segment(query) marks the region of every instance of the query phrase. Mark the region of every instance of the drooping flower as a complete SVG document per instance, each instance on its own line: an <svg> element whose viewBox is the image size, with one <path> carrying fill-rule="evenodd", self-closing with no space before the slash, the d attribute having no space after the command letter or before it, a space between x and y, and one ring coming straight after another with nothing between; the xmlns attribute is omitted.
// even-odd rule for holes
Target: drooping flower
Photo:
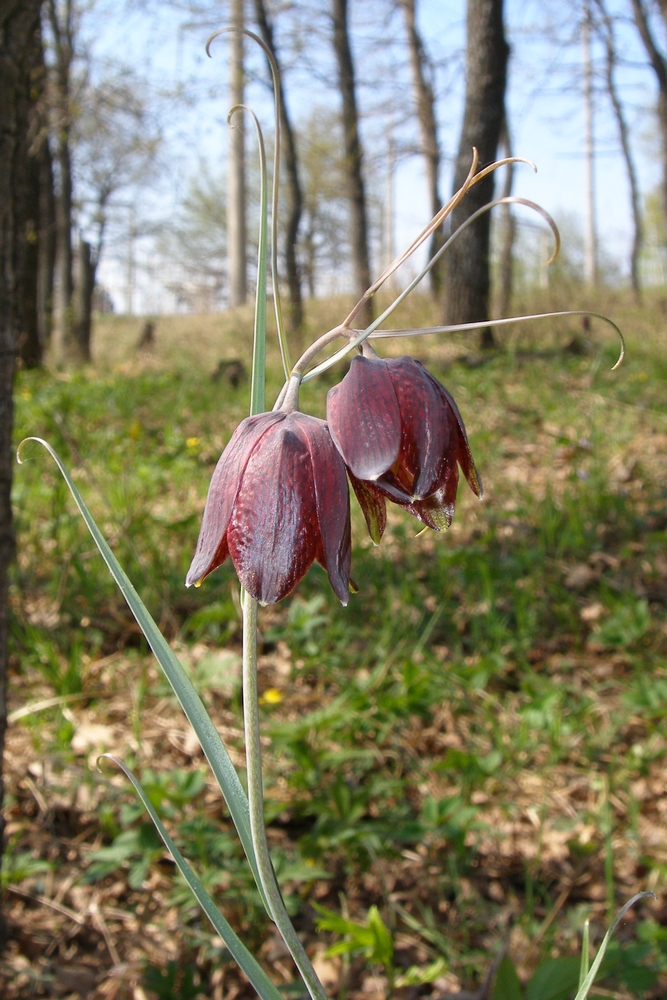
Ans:
<svg viewBox="0 0 667 1000"><path fill-rule="evenodd" d="M378 544L386 523L386 498L397 503L433 530L443 530L451 524L454 513L460 466L473 492L482 496L482 487L470 450L464 425L456 403L444 387L416 360L409 357L382 360L365 344L364 354L354 358L343 381L328 392L327 417L332 438L345 463L373 540Z"/></svg>
<svg viewBox="0 0 667 1000"><path fill-rule="evenodd" d="M316 559L327 571L333 590L344 605L348 602L351 554L349 493L344 463L333 443L326 421L298 412L275 411L248 417L238 426L218 462L211 481L196 551L185 584L198 584L230 556L243 587L263 605L279 601L293 589Z"/></svg>

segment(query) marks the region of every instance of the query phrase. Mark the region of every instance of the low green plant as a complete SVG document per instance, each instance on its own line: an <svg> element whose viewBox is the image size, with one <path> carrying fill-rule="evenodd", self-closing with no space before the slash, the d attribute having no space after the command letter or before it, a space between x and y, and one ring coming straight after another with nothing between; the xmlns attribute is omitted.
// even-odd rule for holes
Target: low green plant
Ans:
<svg viewBox="0 0 667 1000"><path fill-rule="evenodd" d="M315 903L314 908L320 915L317 921L317 926L320 931L331 932L342 938L328 948L326 954L331 957L346 955L363 954L371 965L380 967L386 976L388 985L387 998L391 997L397 988L422 985L433 982L444 974L448 968L448 963L441 956L427 966L412 966L399 972L394 965L394 943L392 935L376 906L372 906L368 911L365 922L361 923L343 917Z"/></svg>
<svg viewBox="0 0 667 1000"><path fill-rule="evenodd" d="M164 846L152 823L145 822L134 828L122 831L114 839L111 845L100 848L92 853L89 865L84 877L85 881L94 882L114 873L122 866L128 865L128 882L131 888L139 888L143 883L153 862L164 855Z"/></svg>
<svg viewBox="0 0 667 1000"><path fill-rule="evenodd" d="M621 946L610 938L625 913L635 902L651 893L643 893L634 897L621 909L604 937L593 962L589 968L589 934L588 921L584 923L581 956L550 958L540 963L528 982L523 987L511 959L505 955L499 965L491 994L491 1000L570 1000L576 992L575 1000L600 1000L591 990L595 983L625 987L633 996L644 997L657 980L657 968L651 944L643 943Z"/></svg>
<svg viewBox="0 0 667 1000"><path fill-rule="evenodd" d="M53 865L41 858L37 858L29 851L16 851L11 840L4 851L0 873L0 887L5 888L36 876L43 875L53 870Z"/></svg>
<svg viewBox="0 0 667 1000"><path fill-rule="evenodd" d="M181 967L178 962L171 960L164 968L148 965L144 968L142 983L143 987L153 992L159 1000L194 1000L204 994L195 977L195 970L190 966Z"/></svg>

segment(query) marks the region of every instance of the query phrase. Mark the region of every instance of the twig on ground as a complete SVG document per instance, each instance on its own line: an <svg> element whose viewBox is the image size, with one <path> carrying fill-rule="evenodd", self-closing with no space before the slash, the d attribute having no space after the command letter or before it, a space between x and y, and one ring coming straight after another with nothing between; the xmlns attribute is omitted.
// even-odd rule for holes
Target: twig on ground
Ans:
<svg viewBox="0 0 667 1000"><path fill-rule="evenodd" d="M107 925L103 917L98 904L98 897L96 896L91 901L88 907L88 912L91 916L94 924L103 936L113 962L114 966L121 966L121 960Z"/></svg>
<svg viewBox="0 0 667 1000"><path fill-rule="evenodd" d="M14 886L8 885L6 890L22 898L45 906L55 911L68 918L82 927L86 922L85 916L78 914L66 906L60 903L43 896L37 896L24 891Z"/></svg>

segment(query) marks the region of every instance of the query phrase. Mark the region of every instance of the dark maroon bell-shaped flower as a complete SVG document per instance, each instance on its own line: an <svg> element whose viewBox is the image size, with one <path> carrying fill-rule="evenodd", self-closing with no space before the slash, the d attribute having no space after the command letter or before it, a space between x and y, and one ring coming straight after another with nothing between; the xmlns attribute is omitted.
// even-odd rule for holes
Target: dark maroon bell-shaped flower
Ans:
<svg viewBox="0 0 667 1000"><path fill-rule="evenodd" d="M473 492L481 497L482 487L470 450L463 421L451 394L417 361L409 357L382 360L365 344L363 355L354 358L344 379L327 394L327 418L332 437L348 469L352 484L365 516L371 538L378 544L386 524L386 498L398 504L431 528L442 531L451 524L454 512L460 465Z"/></svg>
<svg viewBox="0 0 667 1000"><path fill-rule="evenodd" d="M344 605L348 602L351 553L349 493L344 463L334 445L326 422L303 413L276 411L245 418L237 428L217 464L210 485L197 547L185 584L198 584L230 555L243 588L262 604L275 603L287 595L305 574L315 559L326 569L334 591Z"/></svg>

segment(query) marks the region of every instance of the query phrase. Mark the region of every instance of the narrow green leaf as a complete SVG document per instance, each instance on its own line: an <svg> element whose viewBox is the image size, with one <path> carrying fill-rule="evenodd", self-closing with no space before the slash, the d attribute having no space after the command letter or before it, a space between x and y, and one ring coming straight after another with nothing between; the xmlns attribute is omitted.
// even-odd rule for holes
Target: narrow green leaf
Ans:
<svg viewBox="0 0 667 1000"><path fill-rule="evenodd" d="M427 966L422 967L418 966L411 966L397 977L394 983L395 988L420 985L433 982L445 974L448 969L448 964L446 960L442 958L438 958L434 962ZM514 1000L514 997L508 994L503 994L503 1000Z"/></svg>
<svg viewBox="0 0 667 1000"><path fill-rule="evenodd" d="M589 970L590 960L590 937L589 933L590 921L586 919L583 930L582 939L582 945L580 969L578 988L581 989Z"/></svg>
<svg viewBox="0 0 667 1000"><path fill-rule="evenodd" d="M190 723L193 727L227 804L266 907L266 903L258 874L250 830L248 800L228 753L191 681L102 535L59 455L46 441L36 436L25 439L19 446L17 457L20 464L22 449L27 442L35 441L47 450L57 465L104 560L148 642Z"/></svg>
<svg viewBox="0 0 667 1000"><path fill-rule="evenodd" d="M579 971L579 960L575 957L549 958L539 966L526 987L526 1000L570 1000L572 994L577 987Z"/></svg>
<svg viewBox="0 0 667 1000"><path fill-rule="evenodd" d="M576 995L575 1000L586 1000L586 999L599 971L610 941L618 925L629 909L637 902L642 899L650 896L656 898L654 893L646 891L635 895L623 906L617 915L606 933L591 967L580 988Z"/></svg>
<svg viewBox="0 0 667 1000"><path fill-rule="evenodd" d="M370 961L375 961L386 967L391 966L393 959L394 947L392 937L382 918L377 906L373 905L369 910L367 919L368 925L374 936L374 941L373 954Z"/></svg>
<svg viewBox="0 0 667 1000"><path fill-rule="evenodd" d="M286 380L289 379L291 367L287 337L283 318L278 269L278 230L279 212L278 208L279 192L280 164L282 146L281 137L281 114L282 92L278 66L272 52L266 45L262 45L271 68L274 96L275 129L271 219L271 265L274 307L282 363Z"/></svg>
<svg viewBox="0 0 667 1000"><path fill-rule="evenodd" d="M267 200L266 196L267 176L265 146L262 131L256 116L250 109L246 109L252 116L255 126L258 140L260 167L260 201L258 245L258 257L254 325L253 357L251 383L251 399L250 414L254 415L265 411L266 335L267 267Z"/></svg>
<svg viewBox="0 0 667 1000"><path fill-rule="evenodd" d="M240 967L246 975L252 985L263 1000L283 1000L282 996L263 969L241 941L220 911L174 843L137 778L129 768L118 758L111 754L103 754L102 758L111 760L121 769L133 786L154 824L156 829L202 909Z"/></svg>
<svg viewBox="0 0 667 1000"><path fill-rule="evenodd" d="M339 934L352 936L365 947L373 946L374 938L373 932L366 926L350 920L311 900L312 907L321 915L316 921L318 930L330 931Z"/></svg>
<svg viewBox="0 0 667 1000"><path fill-rule="evenodd" d="M491 1000L523 1000L523 992L519 978L514 965L509 957L505 955L498 968L495 978Z"/></svg>

